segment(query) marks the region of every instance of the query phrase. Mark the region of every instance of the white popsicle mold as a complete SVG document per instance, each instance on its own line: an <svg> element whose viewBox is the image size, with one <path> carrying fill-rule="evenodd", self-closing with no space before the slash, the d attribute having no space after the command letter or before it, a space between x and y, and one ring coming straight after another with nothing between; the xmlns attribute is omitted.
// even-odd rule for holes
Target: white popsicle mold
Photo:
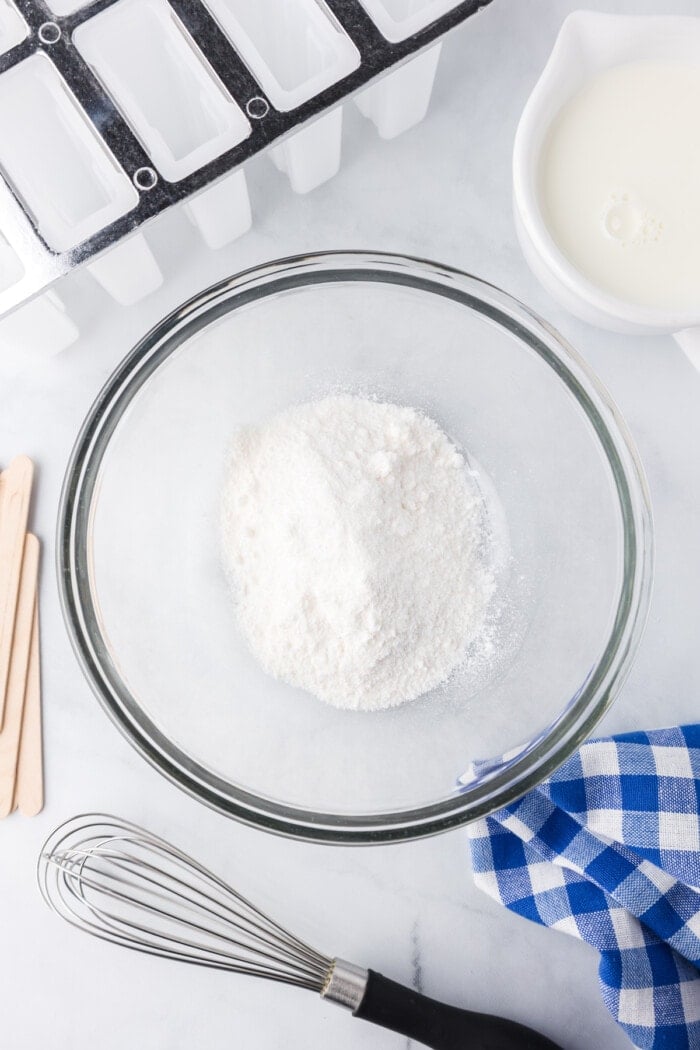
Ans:
<svg viewBox="0 0 700 1050"><path fill-rule="evenodd" d="M162 175L171 182L183 178L249 137L250 122L226 89L166 0L120 0L78 27L73 36L76 47L105 86Z"/></svg>
<svg viewBox="0 0 700 1050"><path fill-rule="evenodd" d="M53 63L45 55L37 54L24 60L0 76L0 163L16 191L36 218L39 230L49 246L60 251L69 249L132 209L138 200L138 194L74 98Z"/></svg>
<svg viewBox="0 0 700 1050"><path fill-rule="evenodd" d="M143 233L136 233L120 242L86 264L86 268L103 289L117 302L122 305L132 305L144 298L163 284L163 276Z"/></svg>
<svg viewBox="0 0 700 1050"><path fill-rule="evenodd" d="M359 49L324 0L201 0L259 86L246 97L210 64L191 33L200 34L196 26L187 27L167 0L117 0L80 23L71 38L153 163L134 170L121 159L122 167L93 126L54 63L41 50L0 73L0 166L49 248L64 253L137 207L141 196L160 184L177 183L250 138L253 126L273 109L284 115L293 111L358 69L362 61ZM391 139L422 121L428 107L442 46L439 39L355 94L354 102L382 138ZM339 102L269 147L270 158L298 194L309 192L337 174L341 163L342 106ZM208 248L218 249L234 241L252 227L252 215L244 169L239 166L181 202ZM128 306L161 286L164 277L143 234L136 231L85 263L87 271L115 301ZM78 331L55 292L43 292L3 321L2 339L33 357L57 352L77 339ZM459 0L358 0L387 42L401 43L459 5ZM32 276L35 254L26 251L16 229L0 236L0 293ZM0 56L28 37L29 26L12 0L0 0ZM44 0L57 21L45 25L67 40L61 19L91 6L96 0ZM54 43L38 34L46 48Z"/></svg>
<svg viewBox="0 0 700 1050"><path fill-rule="evenodd" d="M385 139L392 139L422 121L428 109L443 42L439 42L359 93L355 98L355 103L362 114L373 122L380 136Z"/></svg>
<svg viewBox="0 0 700 1050"><path fill-rule="evenodd" d="M338 81L360 65L360 54L350 38L339 25L323 0L204 0L205 4L277 109L284 112L293 109Z"/></svg>
<svg viewBox="0 0 700 1050"><path fill-rule="evenodd" d="M45 0L45 2L53 14L62 17L70 15L86 7L95 2L95 0Z"/></svg>
<svg viewBox="0 0 700 1050"><path fill-rule="evenodd" d="M290 111L357 68L361 62L359 52L348 36L337 23L323 0L204 0L214 17L266 92L272 104L280 111ZM270 149L271 159L280 170L286 173L295 192L306 193L333 177L340 168L342 125L342 108L337 107Z"/></svg>
<svg viewBox="0 0 700 1050"><path fill-rule="evenodd" d="M311 191L337 174L341 160L342 126L342 106L338 106L311 124L306 126L269 151L271 159L277 168L286 174L294 191L303 194Z"/></svg>
<svg viewBox="0 0 700 1050"><path fill-rule="evenodd" d="M0 235L0 290L10 287L23 277L25 270L17 254L5 238Z"/></svg>
<svg viewBox="0 0 700 1050"><path fill-rule="evenodd" d="M461 0L360 0L360 2L387 40L399 42L418 32L443 15L457 7Z"/></svg>
<svg viewBox="0 0 700 1050"><path fill-rule="evenodd" d="M29 30L26 22L12 0L0 0L0 54L3 54L22 41L28 36Z"/></svg>
<svg viewBox="0 0 700 1050"><path fill-rule="evenodd" d="M67 313L63 302L54 291L50 290L26 303L0 322L0 354L9 354L22 361L28 360L39 361L53 357L77 341L79 330Z"/></svg>
<svg viewBox="0 0 700 1050"><path fill-rule="evenodd" d="M187 201L184 206L185 212L198 229L206 245L213 249L219 249L241 236L250 229L252 222L252 215L245 173L243 168L233 172Z"/></svg>

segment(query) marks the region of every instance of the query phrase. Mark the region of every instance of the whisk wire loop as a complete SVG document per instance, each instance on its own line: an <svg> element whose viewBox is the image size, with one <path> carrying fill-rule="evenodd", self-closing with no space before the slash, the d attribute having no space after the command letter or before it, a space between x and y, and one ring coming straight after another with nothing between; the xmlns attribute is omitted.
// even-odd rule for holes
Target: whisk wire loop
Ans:
<svg viewBox="0 0 700 1050"><path fill-rule="evenodd" d="M218 930L207 929L202 923L189 920L147 903L118 889L107 889L111 883L128 887L133 886L133 882L126 878L119 878L116 872L120 870L130 873L137 865L142 882L153 887L152 898L168 902L168 893L163 891L154 875L158 875L180 890L190 892L194 899L191 903L192 915L205 914L228 923L242 934L249 934L254 931L262 944L266 944L293 961L300 953L306 955L311 962L315 956L313 950L291 935L281 929L277 941L267 932L264 925L248 916L237 915L232 908L192 883L171 874L166 875L152 865L127 855L101 849L99 858L106 858L114 869L106 868L98 872L106 881L100 888L86 876L81 879L82 897L87 906L97 913L96 908L84 893L84 888L101 889L108 896L185 925L235 946L235 940ZM108 923L112 916L105 910L100 908L100 918ZM240 896L231 891L238 901L248 908L253 907ZM274 962L275 955L267 952L268 957ZM190 903L183 897L183 908ZM145 875L146 870L153 875Z"/></svg>
<svg viewBox="0 0 700 1050"><path fill-rule="evenodd" d="M188 855L141 828L115 818L96 814L76 818L57 830L41 852L38 875L41 892L50 907L75 926L95 936L146 953L206 967L257 976L321 992L333 967L333 960L315 950L258 909L254 904Z"/></svg>

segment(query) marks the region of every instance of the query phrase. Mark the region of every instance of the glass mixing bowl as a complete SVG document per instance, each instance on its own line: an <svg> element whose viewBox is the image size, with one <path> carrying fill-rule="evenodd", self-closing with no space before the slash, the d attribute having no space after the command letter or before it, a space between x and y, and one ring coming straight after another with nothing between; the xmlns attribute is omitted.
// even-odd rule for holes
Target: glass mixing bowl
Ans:
<svg viewBox="0 0 700 1050"><path fill-rule="evenodd" d="M65 481L59 525L58 566L64 613L80 663L106 710L143 755L173 782L226 814L273 831L334 842L385 842L443 831L501 807L541 781L585 739L621 687L638 644L648 606L651 576L651 522L646 486L633 444L609 396L581 360L550 328L502 291L458 271L415 259L369 253L331 253L283 260L242 273L196 296L156 326L126 358L98 397L78 438ZM236 632L234 607L220 559L219 506L226 448L234 430L297 403L344 390L423 408L477 462L511 551L500 580L502 614L494 656L413 703L373 713L335 709L264 674Z"/></svg>

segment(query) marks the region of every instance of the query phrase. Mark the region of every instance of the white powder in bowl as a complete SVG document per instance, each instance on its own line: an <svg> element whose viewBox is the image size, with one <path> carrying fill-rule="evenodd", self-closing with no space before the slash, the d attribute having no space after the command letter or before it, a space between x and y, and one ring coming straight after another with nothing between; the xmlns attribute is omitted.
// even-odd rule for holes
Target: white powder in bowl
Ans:
<svg viewBox="0 0 700 1050"><path fill-rule="evenodd" d="M261 425L243 428L234 435L227 466L222 515L224 560L234 588L239 625L251 649L267 672L340 708L376 710L414 699L442 683L463 659L467 648L483 628L495 581L484 560L483 499L462 455L434 421L414 409L352 396L336 396L290 408Z"/></svg>

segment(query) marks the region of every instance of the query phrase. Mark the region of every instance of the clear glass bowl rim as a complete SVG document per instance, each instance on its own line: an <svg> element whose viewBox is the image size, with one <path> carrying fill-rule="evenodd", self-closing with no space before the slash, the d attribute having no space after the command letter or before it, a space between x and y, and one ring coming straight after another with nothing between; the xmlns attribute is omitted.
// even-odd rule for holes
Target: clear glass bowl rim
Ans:
<svg viewBox="0 0 700 1050"><path fill-rule="evenodd" d="M92 406L75 443L64 480L58 519L56 553L61 606L71 642L84 672L102 706L134 747L170 781L211 807L252 826L296 838L340 844L379 844L428 836L460 826L510 804L548 777L588 736L614 700L631 667L648 615L653 573L653 535L651 509L645 475L629 431L605 388L575 351L549 324L499 288L457 269L418 258L373 251L332 251L294 256L250 268L200 292L161 320L129 353L108 380ZM238 306L290 288L352 280L398 284L447 297L490 318L537 352L565 383L592 424L612 472L623 522L623 580L614 625L604 651L578 694L544 732L490 776L438 802L413 809L353 816L298 808L255 795L220 778L171 743L140 708L113 666L91 597L90 556L92 509L99 469L111 437L135 393L170 353L209 323Z"/></svg>

